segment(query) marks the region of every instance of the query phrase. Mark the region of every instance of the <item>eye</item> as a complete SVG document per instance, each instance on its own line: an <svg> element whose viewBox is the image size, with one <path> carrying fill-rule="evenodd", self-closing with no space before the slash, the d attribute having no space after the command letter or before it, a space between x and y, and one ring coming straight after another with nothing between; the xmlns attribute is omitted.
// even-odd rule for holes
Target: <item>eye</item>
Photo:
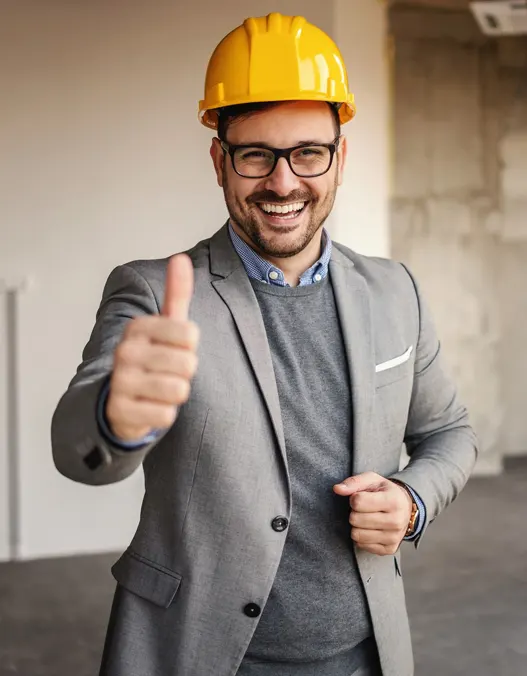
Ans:
<svg viewBox="0 0 527 676"><path fill-rule="evenodd" d="M269 152L262 149L249 149L241 152L240 156L242 160L263 159L268 159L270 156Z"/></svg>
<svg viewBox="0 0 527 676"><path fill-rule="evenodd" d="M323 154L323 150L321 148L311 147L308 147L301 149L299 153L299 156L304 157L321 156Z"/></svg>

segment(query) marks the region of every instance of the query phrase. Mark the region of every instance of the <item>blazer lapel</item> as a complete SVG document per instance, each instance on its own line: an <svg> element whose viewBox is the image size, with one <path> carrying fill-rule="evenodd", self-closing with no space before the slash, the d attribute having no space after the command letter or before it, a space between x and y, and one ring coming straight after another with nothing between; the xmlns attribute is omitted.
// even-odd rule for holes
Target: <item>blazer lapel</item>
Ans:
<svg viewBox="0 0 527 676"><path fill-rule="evenodd" d="M250 362L267 408L276 435L283 460L287 472L287 459L279 398L267 336L259 305L242 262L234 250L228 232L228 228L225 226L210 239L211 272L220 278L212 281L212 284L231 312Z"/></svg>
<svg viewBox="0 0 527 676"><path fill-rule="evenodd" d="M353 470L355 475L369 470L371 466L371 451L375 445L372 435L376 435L374 426L375 368L374 341L369 293L365 280L357 271L352 261L334 246L329 268L349 366L353 413Z"/></svg>

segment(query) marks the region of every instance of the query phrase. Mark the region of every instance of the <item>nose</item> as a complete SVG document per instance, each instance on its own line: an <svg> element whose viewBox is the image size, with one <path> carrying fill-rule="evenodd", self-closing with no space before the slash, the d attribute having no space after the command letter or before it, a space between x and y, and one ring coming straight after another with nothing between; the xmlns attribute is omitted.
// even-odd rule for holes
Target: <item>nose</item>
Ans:
<svg viewBox="0 0 527 676"><path fill-rule="evenodd" d="M300 179L292 171L286 159L282 157L278 161L274 171L265 181L265 189L273 191L279 195L284 197L288 195L294 190L300 188Z"/></svg>

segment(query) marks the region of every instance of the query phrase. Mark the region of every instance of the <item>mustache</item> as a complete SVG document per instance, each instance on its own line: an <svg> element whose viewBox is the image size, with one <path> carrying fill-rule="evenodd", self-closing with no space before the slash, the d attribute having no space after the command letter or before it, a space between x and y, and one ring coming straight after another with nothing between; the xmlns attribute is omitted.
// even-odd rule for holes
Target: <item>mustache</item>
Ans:
<svg viewBox="0 0 527 676"><path fill-rule="evenodd" d="M281 205L296 202L305 202L312 201L313 197L311 193L307 191L298 189L293 191L288 195L286 197L279 195L273 191L267 190L258 191L249 196L246 201L252 204L268 202Z"/></svg>

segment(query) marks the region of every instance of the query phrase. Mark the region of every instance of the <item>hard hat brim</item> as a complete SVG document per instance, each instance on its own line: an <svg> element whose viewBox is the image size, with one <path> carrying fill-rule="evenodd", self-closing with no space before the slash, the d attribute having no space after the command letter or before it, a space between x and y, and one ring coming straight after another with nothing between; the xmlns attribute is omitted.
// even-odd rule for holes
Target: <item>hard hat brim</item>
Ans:
<svg viewBox="0 0 527 676"><path fill-rule="evenodd" d="M352 120L356 114L356 108L353 95L348 96L350 100L345 102L331 101L324 94L317 96L312 94L305 96L298 96L287 98L281 96L275 99L267 97L266 101L248 100L245 98L242 100L225 102L220 105L209 107L206 101L200 101L199 108L198 118L201 123L208 128L215 130L218 128L218 124L219 112L222 108L239 105L246 105L252 103L273 103L297 101L316 101L325 102L331 104L339 104L339 120L342 125Z"/></svg>

